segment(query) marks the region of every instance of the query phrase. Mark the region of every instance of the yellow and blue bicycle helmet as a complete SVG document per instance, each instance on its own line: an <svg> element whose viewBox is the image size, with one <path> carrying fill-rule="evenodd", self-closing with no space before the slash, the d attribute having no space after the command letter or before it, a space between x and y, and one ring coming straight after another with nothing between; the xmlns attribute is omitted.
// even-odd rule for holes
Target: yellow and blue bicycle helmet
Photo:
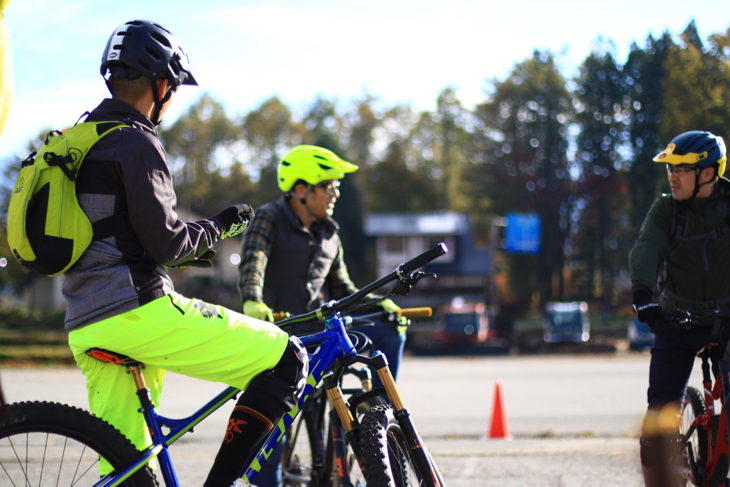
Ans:
<svg viewBox="0 0 730 487"><path fill-rule="evenodd" d="M278 186L283 192L289 193L298 181L303 181L311 185L316 185L324 181L344 178L345 173L352 173L358 170L358 166L343 160L331 151L317 146L307 145L300 145L293 148L284 155L278 166L277 173Z"/></svg>
<svg viewBox="0 0 730 487"><path fill-rule="evenodd" d="M681 134L674 138L666 148L653 159L657 163L676 165L695 165L699 168L706 168L716 166L716 174L719 178L724 174L726 166L726 149L723 138L706 131L690 131Z"/></svg>

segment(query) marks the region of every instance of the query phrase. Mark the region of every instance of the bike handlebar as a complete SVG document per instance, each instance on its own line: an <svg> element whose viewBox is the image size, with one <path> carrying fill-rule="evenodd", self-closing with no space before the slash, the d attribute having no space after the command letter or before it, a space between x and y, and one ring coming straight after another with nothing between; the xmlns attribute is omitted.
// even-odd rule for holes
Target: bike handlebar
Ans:
<svg viewBox="0 0 730 487"><path fill-rule="evenodd" d="M393 313L406 318L427 318L432 316L432 307L415 307L413 308L401 308ZM290 313L286 312L273 312L274 322L278 322L286 318L290 317ZM364 318L375 318L386 313L390 312L383 310L382 311L366 314ZM353 316L354 319L363 318L360 316Z"/></svg>
<svg viewBox="0 0 730 487"><path fill-rule="evenodd" d="M397 279L404 281L409 277L410 272L432 261L448 252L448 248L442 241L441 243L410 260L398 266L395 270L383 277L367 285L358 291L348 296L337 301L331 301L319 309L297 316L282 320L276 323L280 327L291 326L291 325L315 321L320 321L324 319L323 308L327 307L335 311L343 311L360 301L372 292L385 285Z"/></svg>
<svg viewBox="0 0 730 487"><path fill-rule="evenodd" d="M706 327L715 326L718 319L722 327L730 324L730 310L720 310L696 309L694 310L663 310L660 321L661 325L670 326L676 326L688 328L695 326Z"/></svg>

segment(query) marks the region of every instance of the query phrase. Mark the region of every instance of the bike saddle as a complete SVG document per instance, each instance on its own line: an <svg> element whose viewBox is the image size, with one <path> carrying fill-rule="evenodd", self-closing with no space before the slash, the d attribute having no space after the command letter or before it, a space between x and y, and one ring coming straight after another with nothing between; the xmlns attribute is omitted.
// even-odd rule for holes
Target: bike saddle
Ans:
<svg viewBox="0 0 730 487"><path fill-rule="evenodd" d="M125 355L99 348L90 348L84 352L89 356L102 362L123 366L139 365L141 363Z"/></svg>

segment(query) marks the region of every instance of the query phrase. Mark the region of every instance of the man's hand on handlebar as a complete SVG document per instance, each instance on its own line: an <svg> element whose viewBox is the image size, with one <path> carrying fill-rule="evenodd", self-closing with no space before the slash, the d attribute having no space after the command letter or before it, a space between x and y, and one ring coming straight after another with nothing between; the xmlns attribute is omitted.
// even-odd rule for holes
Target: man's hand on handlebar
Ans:
<svg viewBox="0 0 730 487"><path fill-rule="evenodd" d="M633 308L639 321L648 325L651 331L655 333L661 322L662 316L662 308L660 304L653 302L640 302L638 303L634 303Z"/></svg>
<svg viewBox="0 0 730 487"><path fill-rule="evenodd" d="M396 320L398 323L397 328L398 332L401 336L407 332L407 328L410 324L410 320L405 316L401 316L401 308L390 299L385 299L379 303L385 311L396 314L397 315Z"/></svg>
<svg viewBox="0 0 730 487"><path fill-rule="evenodd" d="M264 303L250 300L244 302L243 309L243 314L250 317L264 321L274 322L273 314L271 309Z"/></svg>

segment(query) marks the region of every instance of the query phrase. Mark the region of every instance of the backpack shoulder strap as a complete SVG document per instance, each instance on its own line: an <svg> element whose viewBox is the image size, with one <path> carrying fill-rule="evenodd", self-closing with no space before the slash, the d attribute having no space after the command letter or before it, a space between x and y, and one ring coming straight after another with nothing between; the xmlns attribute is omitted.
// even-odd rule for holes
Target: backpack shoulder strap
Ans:
<svg viewBox="0 0 730 487"><path fill-rule="evenodd" d="M672 212L672 217L670 230L669 247L667 254L667 257L673 253L681 244L684 237L686 236L688 221L686 205L682 202L673 199L671 200Z"/></svg>

